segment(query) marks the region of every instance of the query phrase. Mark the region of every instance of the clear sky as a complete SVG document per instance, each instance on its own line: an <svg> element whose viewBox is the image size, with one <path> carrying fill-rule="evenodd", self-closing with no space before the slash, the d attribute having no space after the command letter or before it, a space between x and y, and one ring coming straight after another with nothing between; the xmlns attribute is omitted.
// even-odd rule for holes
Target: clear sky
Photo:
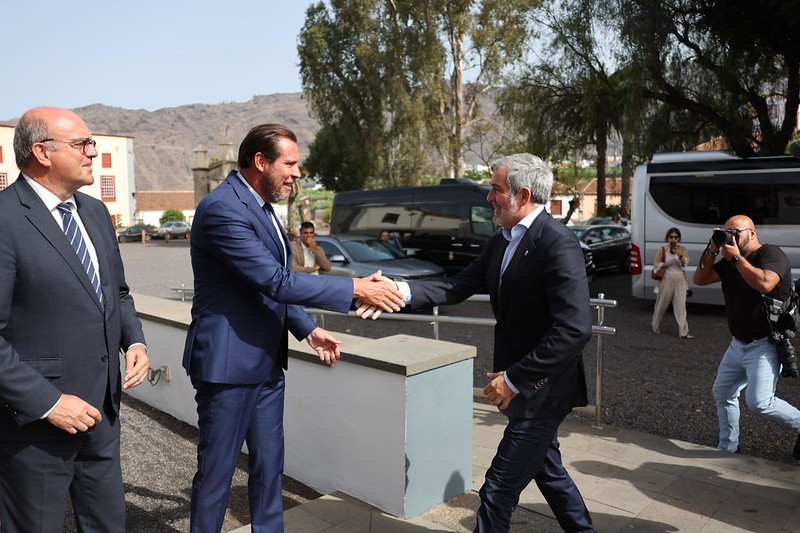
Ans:
<svg viewBox="0 0 800 533"><path fill-rule="evenodd" d="M4 44L0 59L3 81L0 90L0 121L16 118L29 108L41 105L75 108L97 103L123 108L152 110L194 103L214 104L227 101L244 102L256 95L301 91L297 51L298 38L310 0L139 0L124 2L120 0L77 1L42 0L37 2L0 0Z"/></svg>

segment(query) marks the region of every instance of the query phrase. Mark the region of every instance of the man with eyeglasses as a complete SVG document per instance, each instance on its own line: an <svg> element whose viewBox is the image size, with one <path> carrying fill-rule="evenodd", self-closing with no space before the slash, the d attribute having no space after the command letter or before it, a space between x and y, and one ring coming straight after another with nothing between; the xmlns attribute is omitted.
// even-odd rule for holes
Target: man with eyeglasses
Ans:
<svg viewBox="0 0 800 533"><path fill-rule="evenodd" d="M142 330L125 279L111 216L103 203L77 190L93 183L92 161L98 154L87 125L73 112L56 108L36 108L24 113L15 129L14 144L16 163L22 172L16 182L0 192L0 520L2 532L63 530L69 493L79 531L125 531L125 503L120 461L120 430L119 407L121 391L142 384L150 366ZM125 352L125 377L120 377L120 350Z"/></svg>
<svg viewBox="0 0 800 533"><path fill-rule="evenodd" d="M694 282L701 286L721 281L729 327L733 337L722 359L712 390L716 402L720 427L719 448L731 452L739 452L739 394L744 388L747 406L751 411L768 417L791 427L798 436L793 449L792 457L800 461L800 410L774 395L781 366L775 344L769 342L770 325L762 294L785 302L791 294L791 268L787 257L778 246L759 243L753 220L744 215L736 215L727 221L724 228L727 237L724 243L719 244L720 239L712 238L709 243L709 253L704 254L694 276ZM714 262L720 251L724 259Z"/></svg>

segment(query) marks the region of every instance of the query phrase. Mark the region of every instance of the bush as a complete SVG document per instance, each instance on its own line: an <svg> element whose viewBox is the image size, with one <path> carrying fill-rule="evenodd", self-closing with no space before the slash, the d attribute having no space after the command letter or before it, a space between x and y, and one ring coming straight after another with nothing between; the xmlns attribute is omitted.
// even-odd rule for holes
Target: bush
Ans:
<svg viewBox="0 0 800 533"><path fill-rule="evenodd" d="M177 209L167 209L162 215L159 220L159 223L162 224L168 221L185 221L185 215L181 210Z"/></svg>

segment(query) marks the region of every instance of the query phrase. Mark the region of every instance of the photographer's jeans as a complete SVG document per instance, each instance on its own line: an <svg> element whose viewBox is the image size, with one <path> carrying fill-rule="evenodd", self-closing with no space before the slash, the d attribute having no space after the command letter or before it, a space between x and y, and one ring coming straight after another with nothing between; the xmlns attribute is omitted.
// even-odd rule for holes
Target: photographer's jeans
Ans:
<svg viewBox="0 0 800 533"><path fill-rule="evenodd" d="M748 409L758 414L768 417L792 427L796 432L800 432L800 410L775 396L775 391L780 369L776 347L765 338L746 344L733 338L721 361L712 390L716 403L720 429L719 448L726 451L735 452L739 444L739 420L740 414L738 397L742 389L746 386L745 398Z"/></svg>

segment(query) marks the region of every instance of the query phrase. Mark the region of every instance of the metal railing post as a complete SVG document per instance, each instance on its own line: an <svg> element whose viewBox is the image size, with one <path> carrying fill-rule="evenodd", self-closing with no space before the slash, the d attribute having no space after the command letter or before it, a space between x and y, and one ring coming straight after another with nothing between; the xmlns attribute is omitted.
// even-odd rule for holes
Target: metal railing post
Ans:
<svg viewBox="0 0 800 533"><path fill-rule="evenodd" d="M602 429L602 402L604 355L604 335L597 335L596 374L595 409L595 421L592 426L596 429ZM598 304L597 311L597 326L604 326L604 306ZM604 299L604 293L598 293L598 299Z"/></svg>
<svg viewBox="0 0 800 533"><path fill-rule="evenodd" d="M433 327L434 337L435 340L439 340L439 321L434 319L433 323ZM437 306L433 307L433 315L436 317L440 316L439 315L439 308L440 307Z"/></svg>

